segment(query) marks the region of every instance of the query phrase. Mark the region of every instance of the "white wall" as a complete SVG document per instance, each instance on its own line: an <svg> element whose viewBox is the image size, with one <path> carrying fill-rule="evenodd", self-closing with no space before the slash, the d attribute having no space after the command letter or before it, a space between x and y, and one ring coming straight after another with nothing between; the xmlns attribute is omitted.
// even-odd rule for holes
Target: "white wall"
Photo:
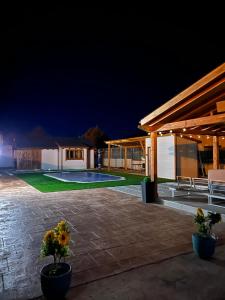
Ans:
<svg viewBox="0 0 225 300"><path fill-rule="evenodd" d="M12 146L8 145L0 145L0 168L10 168L14 167L14 163L13 156Z"/></svg>
<svg viewBox="0 0 225 300"><path fill-rule="evenodd" d="M58 149L43 149L41 152L41 169L46 170L50 169L53 170L57 170L58 168Z"/></svg>
<svg viewBox="0 0 225 300"><path fill-rule="evenodd" d="M84 151L84 160L66 160L66 149L62 149L63 153L63 169L86 169L87 167L87 149L83 149ZM60 156L61 158L61 155ZM61 168L61 165L60 166Z"/></svg>
<svg viewBox="0 0 225 300"><path fill-rule="evenodd" d="M84 160L66 160L66 149L61 149L60 147L59 154L59 170L61 170L61 159L63 162L63 168L64 170L69 169L86 169L87 167L87 153L88 149L84 149ZM41 167L44 170L49 170L47 169L56 170L58 169L58 149L43 149L41 153L42 154ZM94 149L90 150L90 168L94 168Z"/></svg>
<svg viewBox="0 0 225 300"><path fill-rule="evenodd" d="M93 170L94 166L94 149L92 149L87 151L90 151L90 168L92 168Z"/></svg>
<svg viewBox="0 0 225 300"><path fill-rule="evenodd" d="M158 177L163 178L171 179L175 179L176 177L176 165L175 144L175 137L173 136L163 136L157 138L157 167ZM146 174L150 176L150 155L151 139L147 137L146 142Z"/></svg>
<svg viewBox="0 0 225 300"><path fill-rule="evenodd" d="M112 167L123 168L124 166L124 159L115 159L111 158L110 161L110 167ZM105 158L103 160L103 166L108 166L108 160L109 159ZM127 160L127 168L129 164L128 162L128 158Z"/></svg>

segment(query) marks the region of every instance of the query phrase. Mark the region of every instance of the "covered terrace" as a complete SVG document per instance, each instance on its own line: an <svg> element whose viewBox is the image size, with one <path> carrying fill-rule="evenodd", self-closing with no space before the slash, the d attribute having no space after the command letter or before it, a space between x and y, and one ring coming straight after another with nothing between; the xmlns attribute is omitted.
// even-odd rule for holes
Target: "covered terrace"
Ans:
<svg viewBox="0 0 225 300"><path fill-rule="evenodd" d="M145 171L145 149L146 139L149 136L143 136L137 137L128 138L113 140L105 141L108 146L107 155L107 159L104 160L109 170L114 167L118 167L122 168L126 171L130 170L142 173ZM114 152L115 150L120 150L115 157ZM116 159L118 163L114 163ZM120 160L120 165L118 162Z"/></svg>
<svg viewBox="0 0 225 300"><path fill-rule="evenodd" d="M191 138L195 138L203 142L210 141L213 149L213 162L212 169L220 169L219 154L219 147L225 147L225 69L225 63L224 63L183 91L154 111L149 114L140 121L139 127L149 134L151 138L151 152L149 161L151 178L155 183L155 195L157 198L157 136L161 136L167 134L171 134L183 137L187 136Z"/></svg>

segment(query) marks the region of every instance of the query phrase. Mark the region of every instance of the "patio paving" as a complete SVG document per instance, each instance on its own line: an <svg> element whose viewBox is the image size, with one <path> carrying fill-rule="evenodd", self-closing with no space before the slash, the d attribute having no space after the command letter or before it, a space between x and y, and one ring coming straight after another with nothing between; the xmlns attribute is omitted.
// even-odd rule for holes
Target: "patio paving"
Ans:
<svg viewBox="0 0 225 300"><path fill-rule="evenodd" d="M70 289L66 299L71 300L75 299L78 300L95 299L108 300L114 299L121 300L147 300L151 299L156 300L203 300L207 299L214 300L221 300L225 299L225 259L224 255L225 249L225 245L217 247L213 258L209 260L202 260L192 253L190 254L179 255L175 257L152 264L133 269L133 270L99 280ZM43 298L38 299L42 300Z"/></svg>
<svg viewBox="0 0 225 300"><path fill-rule="evenodd" d="M41 296L39 273L42 266L53 260L49 258L40 258L40 245L44 232L65 218L70 224L72 241L71 242L71 254L67 261L72 264L73 274L71 287L80 286L96 280L125 272L135 268L164 260L182 254L192 252L191 235L195 229L192 216L184 213L155 204L145 205L134 196L109 189L99 189L46 193L41 193L15 177L3 174L0 178L0 299L28 299ZM216 230L219 234L225 229L224 223L216 226ZM224 237L221 233L221 242Z"/></svg>

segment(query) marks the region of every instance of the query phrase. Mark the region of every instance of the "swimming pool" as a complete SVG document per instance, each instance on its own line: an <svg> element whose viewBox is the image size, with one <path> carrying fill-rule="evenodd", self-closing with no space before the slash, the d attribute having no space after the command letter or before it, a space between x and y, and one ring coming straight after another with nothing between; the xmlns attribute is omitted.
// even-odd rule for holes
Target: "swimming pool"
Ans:
<svg viewBox="0 0 225 300"><path fill-rule="evenodd" d="M92 172L84 171L78 171L76 172L61 172L49 173L45 173L44 175L49 177L65 182L69 182L84 183L99 182L113 181L126 180L124 179L126 178L122 177L108 174Z"/></svg>

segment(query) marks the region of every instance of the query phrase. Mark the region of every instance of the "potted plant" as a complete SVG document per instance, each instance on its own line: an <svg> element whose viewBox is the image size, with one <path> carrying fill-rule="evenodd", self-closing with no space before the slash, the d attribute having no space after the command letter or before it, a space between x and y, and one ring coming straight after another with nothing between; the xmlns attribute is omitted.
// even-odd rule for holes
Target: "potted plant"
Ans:
<svg viewBox="0 0 225 300"><path fill-rule="evenodd" d="M205 216L203 211L200 207L199 209L198 207L196 215L194 217L194 222L197 226L198 231L197 232L192 234L192 243L194 252L201 258L207 259L208 258L212 257L214 253L216 244L216 238L215 234L212 233L212 228L215 224L220 222L221 220L221 214L217 213L208 212L206 216Z"/></svg>
<svg viewBox="0 0 225 300"><path fill-rule="evenodd" d="M47 299L62 299L66 294L70 286L72 270L70 265L65 262L65 257L69 255L69 249L70 233L68 225L66 221L61 221L56 227L52 229L47 231L44 236L41 247L41 254L43 257L52 255L54 260L53 263L48 264L43 267L41 271L41 286L43 294ZM62 258L64 258L64 261L62 263Z"/></svg>
<svg viewBox="0 0 225 300"><path fill-rule="evenodd" d="M150 178L146 176L146 178L145 176L141 183L142 193L142 199L144 203L147 203L154 202L154 182L151 182Z"/></svg>

